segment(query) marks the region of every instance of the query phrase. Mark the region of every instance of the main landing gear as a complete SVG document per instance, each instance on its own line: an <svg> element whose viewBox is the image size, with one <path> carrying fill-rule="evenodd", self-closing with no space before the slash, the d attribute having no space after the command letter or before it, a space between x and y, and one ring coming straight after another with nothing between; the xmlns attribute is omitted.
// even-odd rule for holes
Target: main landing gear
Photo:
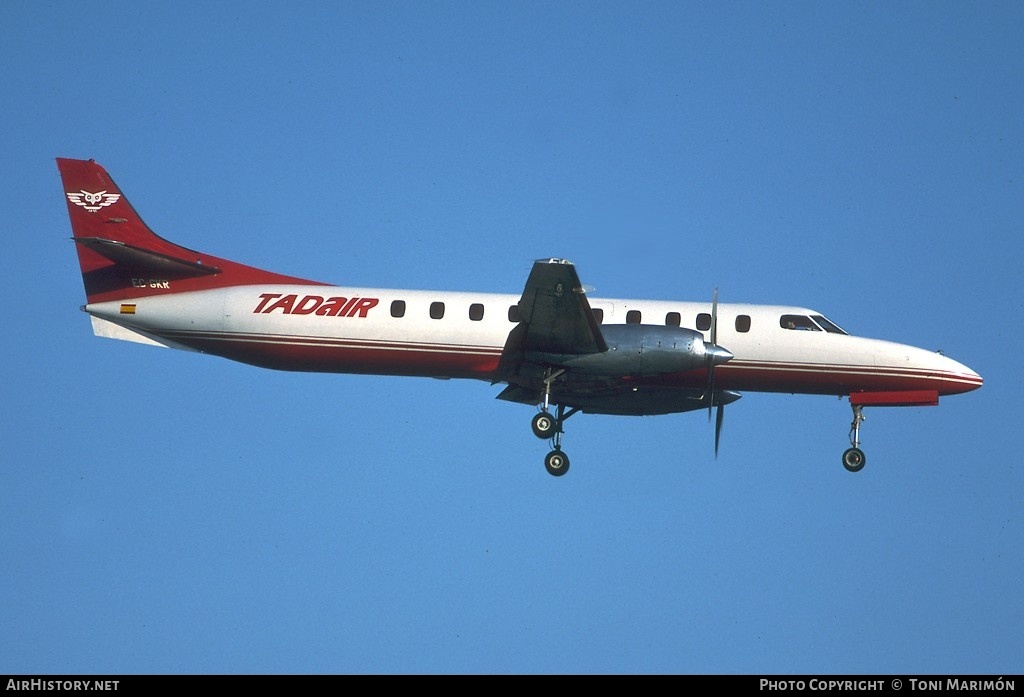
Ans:
<svg viewBox="0 0 1024 697"><path fill-rule="evenodd" d="M850 436L850 440L852 447L843 452L842 459L843 465L849 472L857 472L861 470L866 463L866 457L863 451L859 447L859 436L861 423L867 418L863 415L863 405L859 404L852 405L853 415L853 421L851 425Z"/></svg>
<svg viewBox="0 0 1024 697"><path fill-rule="evenodd" d="M568 456L561 449L561 437L564 432L562 426L565 420L578 411L577 409L564 410L564 406L559 405L557 409L557 416L552 416L545 408L533 417L531 424L533 432L539 439L551 439L553 448L545 457L544 463L547 471L553 476L562 476L568 471L570 463Z"/></svg>
<svg viewBox="0 0 1024 697"><path fill-rule="evenodd" d="M553 372L549 371L544 380L545 387L544 400L540 412L533 417L531 427L534 435L541 439L551 439L553 448L545 457L544 463L547 472L553 476L560 477L568 471L570 463L568 456L561 450L561 439L564 421L577 412L578 408L573 408L566 411L564 405L558 405L556 415L552 416L549 411L550 399L550 390L552 382L565 371L560 370Z"/></svg>

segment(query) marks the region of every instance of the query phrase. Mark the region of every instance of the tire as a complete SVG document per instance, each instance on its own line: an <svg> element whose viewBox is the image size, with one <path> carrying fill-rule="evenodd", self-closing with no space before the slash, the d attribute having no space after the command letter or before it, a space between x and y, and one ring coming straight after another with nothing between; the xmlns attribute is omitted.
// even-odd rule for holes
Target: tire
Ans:
<svg viewBox="0 0 1024 697"><path fill-rule="evenodd" d="M559 477L564 475L569 469L570 464L569 459L561 450L552 450L545 458L545 467L551 476Z"/></svg>
<svg viewBox="0 0 1024 697"><path fill-rule="evenodd" d="M556 420L547 412L540 412L533 417L531 424L533 432L538 438L546 440L552 437L556 431Z"/></svg>
<svg viewBox="0 0 1024 697"><path fill-rule="evenodd" d="M866 463L866 458L863 452L858 448L849 448L843 453L842 460L844 467L851 472L857 472L861 470Z"/></svg>

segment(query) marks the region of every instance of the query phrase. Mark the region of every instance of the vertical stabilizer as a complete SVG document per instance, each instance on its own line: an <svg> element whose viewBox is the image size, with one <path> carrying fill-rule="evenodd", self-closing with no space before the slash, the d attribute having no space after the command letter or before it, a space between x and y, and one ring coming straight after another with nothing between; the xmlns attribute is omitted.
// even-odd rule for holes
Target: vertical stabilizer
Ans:
<svg viewBox="0 0 1024 697"><path fill-rule="evenodd" d="M147 226L103 167L93 161L57 158L87 298L90 303L168 293L261 283L319 284L315 282L265 271L201 253L173 243L157 235Z"/></svg>

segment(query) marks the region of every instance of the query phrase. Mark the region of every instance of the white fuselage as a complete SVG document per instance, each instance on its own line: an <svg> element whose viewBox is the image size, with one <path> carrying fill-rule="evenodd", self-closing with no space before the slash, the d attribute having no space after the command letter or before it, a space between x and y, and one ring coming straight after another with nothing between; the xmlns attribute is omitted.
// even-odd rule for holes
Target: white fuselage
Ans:
<svg viewBox="0 0 1024 697"><path fill-rule="evenodd" d="M97 334L202 351L261 366L289 370L492 379L510 331L516 326L519 295L300 285L249 285L90 304L84 309L97 319ZM717 343L735 356L716 370L716 381L721 389L846 395L852 392L934 390L943 395L964 392L980 386L981 378L971 369L938 353L896 343L847 335L831 325L831 332L812 322L805 328L786 328L783 317L816 318L821 314L805 308L768 305L720 304L717 308ZM698 328L708 341L711 303L609 299L594 298L589 301L604 325L634 323ZM700 375L665 376L666 384L700 385Z"/></svg>

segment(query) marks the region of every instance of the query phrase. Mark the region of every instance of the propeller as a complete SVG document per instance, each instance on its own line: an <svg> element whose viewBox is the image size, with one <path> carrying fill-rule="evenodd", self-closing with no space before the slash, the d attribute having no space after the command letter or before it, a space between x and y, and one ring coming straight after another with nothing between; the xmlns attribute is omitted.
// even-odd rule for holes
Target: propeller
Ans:
<svg viewBox="0 0 1024 697"><path fill-rule="evenodd" d="M705 392L708 403L708 419L710 424L712 407L714 400L714 384L715 350L717 347L717 316L718 290L716 286L713 292L713 297L710 332L710 346L706 346L707 378L707 383Z"/></svg>
<svg viewBox="0 0 1024 697"><path fill-rule="evenodd" d="M717 345L717 317L718 289L714 288L710 332L710 341L706 344L707 382L705 392L705 398L708 403L708 419L710 424L712 411L715 404L714 368L717 364L726 362L733 357L732 353ZM724 418L724 401L717 405L717 411L715 421L715 455L717 459L719 447L721 431Z"/></svg>

